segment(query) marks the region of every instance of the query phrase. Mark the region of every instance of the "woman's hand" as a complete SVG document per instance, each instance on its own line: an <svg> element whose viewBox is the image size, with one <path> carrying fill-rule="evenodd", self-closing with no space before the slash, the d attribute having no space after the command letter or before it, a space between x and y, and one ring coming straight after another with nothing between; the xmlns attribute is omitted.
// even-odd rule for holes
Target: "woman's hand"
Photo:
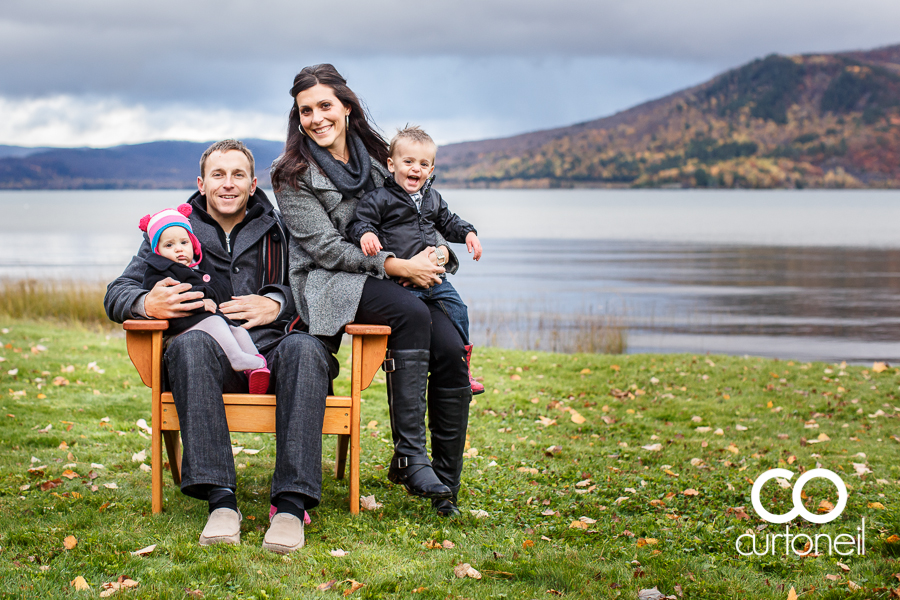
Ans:
<svg viewBox="0 0 900 600"><path fill-rule="evenodd" d="M428 255L434 252L434 247L428 247L408 260L390 257L384 262L384 267L387 274L403 282L407 282L418 287L429 288L441 282L439 275L445 272L444 268L433 264Z"/></svg>

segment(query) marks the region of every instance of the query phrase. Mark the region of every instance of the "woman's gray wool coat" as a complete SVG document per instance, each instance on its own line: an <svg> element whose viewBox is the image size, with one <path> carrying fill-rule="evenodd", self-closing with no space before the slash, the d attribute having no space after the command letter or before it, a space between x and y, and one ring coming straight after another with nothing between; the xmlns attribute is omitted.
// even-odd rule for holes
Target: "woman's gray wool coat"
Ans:
<svg viewBox="0 0 900 600"><path fill-rule="evenodd" d="M299 178L296 187L287 186L275 194L282 217L291 235L289 250L289 278L297 310L313 335L335 335L345 325L354 320L367 275L385 279L384 261L394 253L382 251L371 257L365 256L359 247L347 241L344 234L363 192L352 198L345 198L326 175L313 163ZM371 176L376 187L382 187L385 179L391 175L385 167L370 157L372 165ZM451 260L447 266L447 272L455 272L458 265L451 251ZM439 246L445 243L443 239L438 239Z"/></svg>

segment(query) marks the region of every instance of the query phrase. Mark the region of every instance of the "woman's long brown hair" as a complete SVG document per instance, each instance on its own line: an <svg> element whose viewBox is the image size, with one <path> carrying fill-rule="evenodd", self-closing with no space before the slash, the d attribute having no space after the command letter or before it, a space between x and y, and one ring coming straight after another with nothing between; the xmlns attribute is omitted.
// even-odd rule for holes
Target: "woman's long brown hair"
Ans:
<svg viewBox="0 0 900 600"><path fill-rule="evenodd" d="M283 154L272 164L271 177L274 190L278 193L285 186L294 186L298 177L304 173L310 164L315 162L305 143L305 135L299 131L300 115L296 100L297 94L318 84L325 85L332 89L338 100L345 106L351 109L349 116L349 130L360 137L369 154L385 165L388 157L388 145L379 133L369 124L369 116L358 97L347 85L346 81L331 64L320 64L303 68L295 77L290 93L293 103L288 122L286 143Z"/></svg>

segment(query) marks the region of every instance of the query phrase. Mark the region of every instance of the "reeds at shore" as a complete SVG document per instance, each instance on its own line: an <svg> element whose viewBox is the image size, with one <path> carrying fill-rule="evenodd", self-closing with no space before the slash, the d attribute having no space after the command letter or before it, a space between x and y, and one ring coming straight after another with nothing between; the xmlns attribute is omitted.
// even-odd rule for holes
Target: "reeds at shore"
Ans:
<svg viewBox="0 0 900 600"><path fill-rule="evenodd" d="M626 327L622 317L612 314L595 315L590 311L574 313L549 310L534 310L522 309L514 311L490 309L486 310L470 310L470 327L473 344L485 346L567 353L588 353L619 354L624 353L627 347Z"/></svg>
<svg viewBox="0 0 900 600"><path fill-rule="evenodd" d="M472 342L483 346L568 353L578 352L612 354L624 353L627 346L626 329L623 318L612 314L597 315L588 310L577 313L559 312L545 308L536 310L532 309L502 310L492 308L488 310L470 310ZM104 283L67 280L7 279L0 279L0 317L15 319L52 320L68 323L102 327L113 326L105 314L103 303L106 287Z"/></svg>
<svg viewBox="0 0 900 600"><path fill-rule="evenodd" d="M106 287L105 283L64 280L7 279L0 279L0 316L15 319L54 320L66 323L107 326L111 324L105 313L103 303Z"/></svg>

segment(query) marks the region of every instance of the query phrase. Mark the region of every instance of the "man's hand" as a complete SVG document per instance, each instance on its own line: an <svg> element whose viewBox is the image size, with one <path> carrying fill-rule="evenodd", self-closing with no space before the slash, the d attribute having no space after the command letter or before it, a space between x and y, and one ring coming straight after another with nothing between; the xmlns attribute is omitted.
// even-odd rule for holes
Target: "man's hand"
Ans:
<svg viewBox="0 0 900 600"><path fill-rule="evenodd" d="M360 241L361 249L366 256L373 256L382 249L382 245L379 240L376 234L372 232L367 232L362 237Z"/></svg>
<svg viewBox="0 0 900 600"><path fill-rule="evenodd" d="M233 296L231 300L219 305L220 310L231 319L247 321L241 327L248 329L273 322L279 315L281 308L279 303L267 297L256 295L246 295L244 296Z"/></svg>
<svg viewBox="0 0 900 600"><path fill-rule="evenodd" d="M474 231L470 231L466 236L465 241L468 252L473 254L473 259L476 261L480 260L482 253L482 247Z"/></svg>
<svg viewBox="0 0 900 600"><path fill-rule="evenodd" d="M171 277L167 277L155 284L145 297L144 304L144 311L148 317L156 319L173 319L188 316L193 310L204 307L203 292L191 292L191 284L179 282Z"/></svg>

